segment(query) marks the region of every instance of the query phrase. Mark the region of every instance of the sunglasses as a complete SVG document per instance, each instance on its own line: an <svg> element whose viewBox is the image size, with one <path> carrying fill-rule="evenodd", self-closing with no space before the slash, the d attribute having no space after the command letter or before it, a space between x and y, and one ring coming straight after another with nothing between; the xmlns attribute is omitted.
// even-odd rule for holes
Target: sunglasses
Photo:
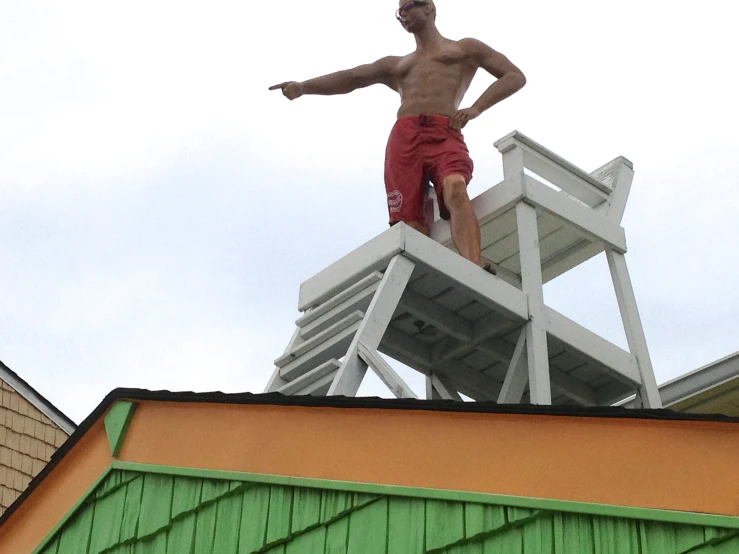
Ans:
<svg viewBox="0 0 739 554"><path fill-rule="evenodd" d="M410 10L415 7L420 7L428 3L425 1L417 0L413 0L406 3L397 10L395 14L397 20L400 21L402 16L403 16Z"/></svg>

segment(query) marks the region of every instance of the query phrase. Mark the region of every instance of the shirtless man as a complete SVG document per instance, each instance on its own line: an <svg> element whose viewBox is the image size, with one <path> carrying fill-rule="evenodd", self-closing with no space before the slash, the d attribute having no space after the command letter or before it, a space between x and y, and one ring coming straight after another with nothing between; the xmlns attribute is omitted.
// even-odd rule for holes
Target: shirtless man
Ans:
<svg viewBox="0 0 739 554"><path fill-rule="evenodd" d="M391 225L400 221L427 235L430 229L422 214L424 187L430 181L435 187L442 217L450 220L452 238L459 254L491 272L490 265L481 263L479 225L466 190L472 175L473 165L460 130L470 121L492 106L521 89L527 83L523 73L503 55L472 37L456 41L442 37L435 24L436 10L433 0L401 0L396 17L406 31L414 35L418 48L407 56L387 56L372 63L301 82L291 81L272 86L270 90L281 89L286 98L293 100L305 94L343 94L375 84L384 84L400 94L401 105L387 145L385 164L385 181ZM471 107L459 110L459 106L478 68L483 68L497 79Z"/></svg>

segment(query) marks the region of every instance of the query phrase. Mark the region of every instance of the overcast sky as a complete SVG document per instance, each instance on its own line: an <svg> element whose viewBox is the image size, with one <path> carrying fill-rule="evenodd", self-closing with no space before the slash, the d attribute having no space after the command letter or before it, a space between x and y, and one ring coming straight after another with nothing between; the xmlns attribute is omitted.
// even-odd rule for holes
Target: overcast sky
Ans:
<svg viewBox="0 0 739 554"><path fill-rule="evenodd" d="M414 41L394 20L395 2L218 1L0 2L0 359L78 423L116 386L185 390L262 391L294 328L299 283L386 229L382 157L399 98L379 85L341 97L304 97L291 103L267 87L280 81L305 79L414 49ZM739 118L734 7L724 0L707 0L699 3L629 0L614 3L579 0L508 2L438 0L438 28L448 38L476 37L510 57L528 77L526 88L470 123L464 131L477 168L469 192L474 197L502 179L502 166L493 142L516 128L584 169L591 170L620 154L634 161L636 175L624 220L629 248L627 258L659 383L739 350L737 272ZM546 287L547 303L625 347L606 262L601 255ZM493 79L480 72L462 106L470 106ZM380 388L370 381L361 392L378 395Z"/></svg>

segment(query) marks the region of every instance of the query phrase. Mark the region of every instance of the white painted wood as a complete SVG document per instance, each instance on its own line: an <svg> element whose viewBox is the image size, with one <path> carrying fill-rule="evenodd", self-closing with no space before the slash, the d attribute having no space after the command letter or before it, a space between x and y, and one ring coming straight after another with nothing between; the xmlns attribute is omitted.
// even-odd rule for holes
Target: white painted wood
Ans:
<svg viewBox="0 0 739 554"><path fill-rule="evenodd" d="M405 238L405 233L408 227L401 223L392 227L347 255L301 284L299 298L298 309L303 312L308 308L320 305L341 291L349 287L375 271L383 271L393 257L402 251Z"/></svg>
<svg viewBox="0 0 739 554"><path fill-rule="evenodd" d="M599 190L604 193L610 193L610 187L599 181L583 170L518 131L515 131L493 143L502 155L517 146L528 153L535 153L542 157L547 159L550 163L563 169L584 181L595 190Z"/></svg>
<svg viewBox="0 0 739 554"><path fill-rule="evenodd" d="M425 236L409 228L405 244L405 254L414 261L432 268L439 274L446 276L456 286L469 292L472 297L515 320L525 321L528 316L525 295L519 290L467 260L463 258Z"/></svg>
<svg viewBox="0 0 739 554"><path fill-rule="evenodd" d="M340 366L340 362L336 359L332 358L314 369L277 389L276 392L286 395L294 395L298 394L303 390L321 380L328 375L336 373Z"/></svg>
<svg viewBox="0 0 739 554"><path fill-rule="evenodd" d="M536 213L535 209L521 201L516 207L518 228L522 284L523 292L528 296L529 320L524 326L525 334L530 401L533 404L551 405L551 390L546 335L546 320L544 315L543 290Z"/></svg>
<svg viewBox="0 0 739 554"><path fill-rule="evenodd" d="M505 379L498 399L498 403L520 403L528 380L528 373L526 363L525 343L526 337L525 329L522 329L509 364Z"/></svg>
<svg viewBox="0 0 739 554"><path fill-rule="evenodd" d="M548 320L548 332L553 336L595 363L605 371L620 381L636 388L642 384L635 356L577 323L551 308L545 307L546 316Z"/></svg>
<svg viewBox="0 0 739 554"><path fill-rule="evenodd" d="M291 362L299 358L319 345L348 328L354 325L362 320L364 313L360 311L356 311L351 313L322 332L292 348L288 353L276 359L274 362L276 366L282 368Z"/></svg>
<svg viewBox="0 0 739 554"><path fill-rule="evenodd" d="M584 405L597 405L597 399L595 391L588 385L549 363L549 370L550 380L552 390L564 395L577 402ZM493 357L505 363L510 363L514 359L515 353L515 347L510 343L504 340L498 339L492 339L479 344L479 348L489 354ZM527 383L527 378L523 384L524 390ZM525 355L524 357L524 369L525 367ZM520 400L510 402L520 402Z"/></svg>
<svg viewBox="0 0 739 554"><path fill-rule="evenodd" d="M439 397L440 399L453 400L461 402L464 401L459 394L454 388L450 380L444 375L437 372L432 374L429 378L432 387Z"/></svg>
<svg viewBox="0 0 739 554"><path fill-rule="evenodd" d="M431 353L430 349L427 345L416 340L402 332L392 327L388 327L378 350L385 353L407 365L426 374L431 373L418 368L430 368L432 364ZM401 354L403 358L402 360L395 354Z"/></svg>
<svg viewBox="0 0 739 554"><path fill-rule="evenodd" d="M425 398L428 400L435 400L442 399L441 394L434 388L433 384L433 380L431 375L426 375L425 383L426 385L426 394Z"/></svg>
<svg viewBox="0 0 739 554"><path fill-rule="evenodd" d="M641 384L639 391L645 407L650 408L661 408L662 404L655 378L647 345L631 282L624 255L607 249L606 254L630 351L636 358Z"/></svg>
<svg viewBox="0 0 739 554"><path fill-rule="evenodd" d="M455 360L449 360L442 366L432 368L433 372L444 373L450 381L453 387L460 392L469 396L477 400L483 400L496 401L499 396L502 385L502 383L491 377L467 366ZM469 395L466 391L470 391Z"/></svg>
<svg viewBox="0 0 739 554"><path fill-rule="evenodd" d="M368 347L360 342L358 346L358 355L376 374L397 398L413 398L417 399L418 397L395 371L375 350Z"/></svg>
<svg viewBox="0 0 739 554"><path fill-rule="evenodd" d="M621 156L608 163L592 172L591 175L598 180L608 185L613 189L613 193L609 197L606 205L598 207L610 221L620 224L625 209L634 175L633 164L627 159Z"/></svg>
<svg viewBox="0 0 739 554"><path fill-rule="evenodd" d="M474 212L481 226L494 219L513 207L522 197L521 183L509 181L503 181L484 192L471 200ZM452 246L451 232L449 222L440 219L430 226L429 235L431 239L446 246Z"/></svg>
<svg viewBox="0 0 739 554"><path fill-rule="evenodd" d="M523 178L525 182L524 193L527 201L535 206L561 218L595 240L603 241L615 250L622 253L626 252L626 242L624 230L620 226L615 224L593 210L575 202L528 175Z"/></svg>
<svg viewBox="0 0 739 554"><path fill-rule="evenodd" d="M478 345L492 337L502 335L521 325L501 317L496 313L492 313L475 322L473 329L473 337L471 341L461 341L451 338L441 341L432 348L432 359L434 364L441 364L448 360L461 357L472 351Z"/></svg>
<svg viewBox="0 0 739 554"><path fill-rule="evenodd" d="M536 153L524 150L524 165L529 170L561 190L561 194L584 204L591 208L601 205L606 202L611 192L606 186L607 192L603 192L593 185L592 181L588 181L572 173L553 163Z"/></svg>
<svg viewBox="0 0 739 554"><path fill-rule="evenodd" d="M431 354L428 346L389 326L384 336L379 350L406 365L426 375L434 373L442 373L446 375L456 390L476 400L496 400L500 390L501 383L485 375L454 360L445 361L437 366L431 363Z"/></svg>
<svg viewBox="0 0 739 554"><path fill-rule="evenodd" d="M315 347L286 365L280 368L280 377L286 381L291 381L297 378L325 362L333 358L341 358L346 352L362 322L358 321L345 329L339 333L334 335L322 342L316 343Z"/></svg>
<svg viewBox="0 0 739 554"><path fill-rule="evenodd" d="M354 295L348 298L321 316L313 319L306 325L301 328L300 332L302 339L309 340L342 320L352 313L359 311L364 313L368 308L371 301L380 283L373 283L372 285L359 291Z"/></svg>
<svg viewBox="0 0 739 554"><path fill-rule="evenodd" d="M594 406L598 405L598 399L595 390L587 384L572 376L565 372L554 367L550 366L551 380L552 390L567 397L584 406Z"/></svg>
<svg viewBox="0 0 739 554"><path fill-rule="evenodd" d="M319 306L310 310L302 316L296 320L296 326L303 328L332 311L337 307L358 294L372 287L380 282L382 278L382 272L373 272L354 284L350 286Z"/></svg>
<svg viewBox="0 0 739 554"><path fill-rule="evenodd" d="M598 242L592 242L582 239L567 249L563 250L543 261L542 270L542 274L543 282L546 283L604 251L604 247L602 243Z"/></svg>
<svg viewBox="0 0 739 554"><path fill-rule="evenodd" d="M372 349L377 349L379 345L415 267L414 263L403 255L397 255L390 262L377 291L343 360L337 375L328 392L329 395L337 395L354 396L357 391L366 372L367 365L358 355L358 348L360 343Z"/></svg>
<svg viewBox="0 0 739 554"><path fill-rule="evenodd" d="M444 332L460 340L469 341L473 339L473 323L462 318L440 305L408 288L403 293L400 303L401 308L407 311L418 318L433 325Z"/></svg>
<svg viewBox="0 0 739 554"><path fill-rule="evenodd" d="M289 382L280 376L280 367L275 367L266 387L265 388L264 393L275 391ZM304 341L300 336L300 329L296 328L284 351L283 355L287 354L292 348L304 342Z"/></svg>
<svg viewBox="0 0 739 554"><path fill-rule="evenodd" d="M295 393L295 395L301 395L324 396L326 395L330 386L339 370L337 370L325 376Z"/></svg>

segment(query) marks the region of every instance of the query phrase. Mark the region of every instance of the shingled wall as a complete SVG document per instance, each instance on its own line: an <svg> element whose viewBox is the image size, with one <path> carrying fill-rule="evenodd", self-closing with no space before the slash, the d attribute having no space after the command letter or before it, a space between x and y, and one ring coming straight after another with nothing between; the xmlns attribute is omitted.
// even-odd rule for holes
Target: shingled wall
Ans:
<svg viewBox="0 0 739 554"><path fill-rule="evenodd" d="M26 488L34 476L38 474L50 459L52 454L63 444L68 437L66 433L3 380L0 380L0 515L4 512Z"/></svg>

